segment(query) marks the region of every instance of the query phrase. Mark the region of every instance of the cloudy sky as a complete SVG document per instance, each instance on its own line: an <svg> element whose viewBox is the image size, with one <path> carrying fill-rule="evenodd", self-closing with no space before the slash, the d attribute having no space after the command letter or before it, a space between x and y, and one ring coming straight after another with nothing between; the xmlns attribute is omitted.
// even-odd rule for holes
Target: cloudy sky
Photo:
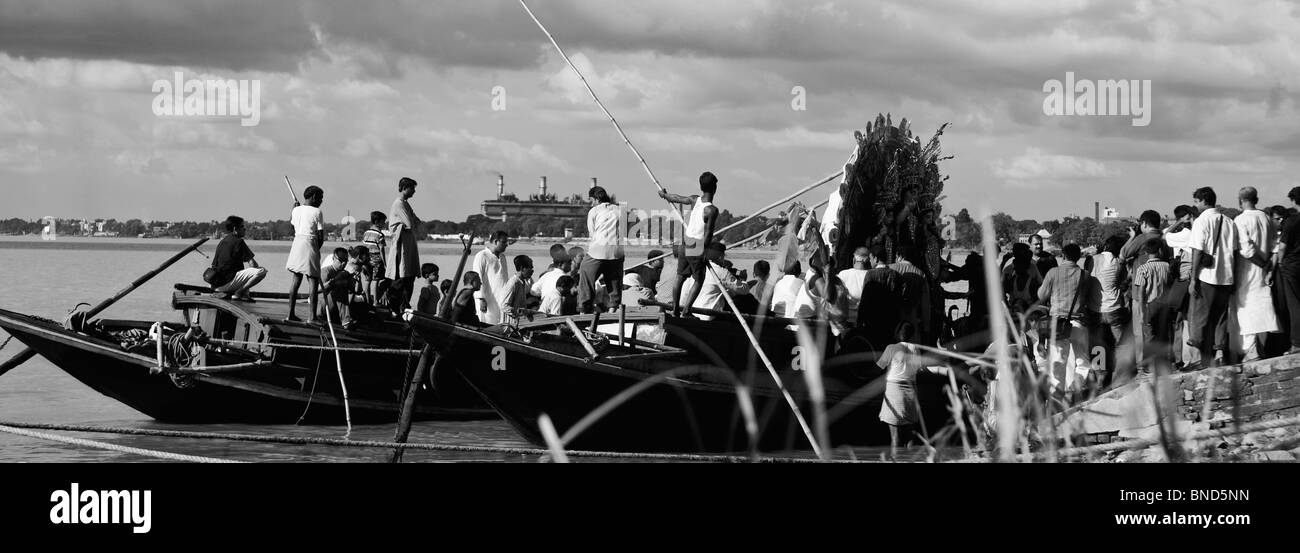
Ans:
<svg viewBox="0 0 1300 553"><path fill-rule="evenodd" d="M852 132L882 112L909 118L925 137L947 121L948 210L993 208L1027 219L1091 213L1094 200L1130 213L1188 202L1195 186L1214 185L1223 198L1242 185L1257 186L1266 203L1281 203L1287 189L1300 184L1300 5L1293 1L1231 2L1000 0L980 3L934 1L534 0L530 5L581 69L669 190L690 193L701 170L721 177L720 205L742 213L838 170L853 147ZM584 192L591 176L634 206L660 207L649 178L516 0L373 2L338 1L0 0L0 217L94 217L213 220L234 212L257 221L289 216L282 175L326 189L325 215L332 219L389 207L401 175L422 183L412 206L423 219L462 219L495 193L496 174L505 174L507 189L526 195L547 174L552 192ZM245 128L235 119L159 117L152 112L154 82L178 71L188 78L258 79L261 84L261 124ZM1129 117L1054 117L1043 114L1044 82L1071 71L1080 79L1152 80L1151 124L1136 128ZM805 87L807 110L791 109L794 86ZM493 88L505 90L506 110L493 110Z"/></svg>

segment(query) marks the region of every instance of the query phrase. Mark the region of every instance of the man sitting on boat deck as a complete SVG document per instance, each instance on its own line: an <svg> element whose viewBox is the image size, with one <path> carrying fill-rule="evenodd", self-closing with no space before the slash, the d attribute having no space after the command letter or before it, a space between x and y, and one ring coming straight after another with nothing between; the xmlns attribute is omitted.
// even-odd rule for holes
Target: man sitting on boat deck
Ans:
<svg viewBox="0 0 1300 553"><path fill-rule="evenodd" d="M771 310L774 316L782 318L793 318L796 300L799 293L806 283L800 276L802 269L800 261L794 261L785 267L784 275L774 284L771 302Z"/></svg>
<svg viewBox="0 0 1300 553"><path fill-rule="evenodd" d="M623 289L621 296L622 305L638 309L642 308L641 300L654 301L655 297L654 292L643 284L640 274L636 272L629 272L624 275L622 283Z"/></svg>
<svg viewBox="0 0 1300 553"><path fill-rule="evenodd" d="M321 267L322 284L320 292L325 296L325 309L337 312L340 322L345 329L351 328L354 323L350 311L350 296L354 286L353 273L346 270L349 262L349 251L345 248L340 247L335 249L333 255Z"/></svg>
<svg viewBox="0 0 1300 553"><path fill-rule="evenodd" d="M661 277L663 267L665 263L664 259L657 259L665 254L662 250L654 249L647 252L647 259L653 260L634 268L626 270L624 274L636 274L639 278L640 285L651 291L652 297L657 296L657 287Z"/></svg>
<svg viewBox="0 0 1300 553"><path fill-rule="evenodd" d="M692 282L692 287L699 290L698 296L689 307L721 311L726 309L726 304L723 294L735 295L749 294L749 285L735 276L723 263L725 259L725 246L719 242L714 242L706 246L704 255L708 264L705 270L705 274L702 285L697 287ZM713 320L713 316L705 314L696 314L701 320ZM680 299L683 305L688 298L684 296Z"/></svg>
<svg viewBox="0 0 1300 553"><path fill-rule="evenodd" d="M559 293L555 283L562 276L569 274L570 266L570 257L562 244L551 245L550 252L552 262L533 282L530 289L530 295L540 298L541 305L538 309L546 313L557 314L560 303ZM553 307L554 311L549 310L548 306Z"/></svg>
<svg viewBox="0 0 1300 553"><path fill-rule="evenodd" d="M244 240L245 230L245 221L240 217L232 215L225 220L224 224L227 234L217 246L212 265L214 271L210 284L218 295L223 298L232 298L237 301L253 301L248 292L266 277L267 269L258 265L253 253ZM244 268L246 262L250 267Z"/></svg>
<svg viewBox="0 0 1300 553"><path fill-rule="evenodd" d="M533 276L534 268L532 258L526 255L518 255L514 259L515 274L507 281L500 297L500 308L503 314L511 310L529 309L534 305L533 298L530 293L533 286Z"/></svg>

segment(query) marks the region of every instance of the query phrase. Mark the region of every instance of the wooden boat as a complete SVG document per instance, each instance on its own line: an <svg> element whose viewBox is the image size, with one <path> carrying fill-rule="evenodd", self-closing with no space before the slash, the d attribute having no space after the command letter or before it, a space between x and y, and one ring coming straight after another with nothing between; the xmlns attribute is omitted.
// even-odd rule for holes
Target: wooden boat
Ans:
<svg viewBox="0 0 1300 553"><path fill-rule="evenodd" d="M550 317L480 328L414 313L406 314L410 326L449 359L444 362L456 371L524 437L536 445L546 445L538 425L539 416L546 413L565 444L572 449L642 452L722 452L750 450L751 444L738 388L752 400L758 449L766 451L805 449L810 447L789 406L764 366L749 360L755 352L734 318L709 321L671 317L657 311L629 311L619 324L614 315L604 314L605 319ZM862 356L845 356L842 360L825 359L824 390L832 445L889 444L888 428L878 420L883 378L868 386L881 371ZM786 320L768 319L759 338L785 386L810 424L814 418L802 366L807 360ZM586 419L616 397L621 402L604 414ZM942 407L925 412L935 423L943 423Z"/></svg>
<svg viewBox="0 0 1300 553"><path fill-rule="evenodd" d="M155 341L140 336L154 325L153 321L97 320L76 329L48 320L0 309L0 327L84 384L162 422L199 423L231 422L285 424L345 424L344 400L329 330L322 326L282 321L288 309L284 294L252 293L256 303L234 302L213 297L210 289L177 284L171 304L184 316L180 322L162 322L163 350L160 354ZM410 333L403 321L391 319L366 321L350 331L334 325L353 423L396 421L406 373L415 364L424 341ZM421 393L413 414L416 420L493 418L497 417L458 376L438 374L432 390Z"/></svg>

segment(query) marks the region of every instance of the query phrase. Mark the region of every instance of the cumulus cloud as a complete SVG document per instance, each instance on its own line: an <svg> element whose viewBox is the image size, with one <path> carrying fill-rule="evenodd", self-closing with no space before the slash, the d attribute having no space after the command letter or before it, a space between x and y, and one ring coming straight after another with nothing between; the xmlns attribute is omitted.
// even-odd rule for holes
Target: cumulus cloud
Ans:
<svg viewBox="0 0 1300 553"><path fill-rule="evenodd" d="M741 210L840 167L852 144L852 132L881 112L909 118L923 137L946 121L945 151L955 154L947 200L958 207L984 199L1001 185L1054 187L1085 181L1095 195L1158 202L1193 179L1277 187L1300 169L1292 154L1300 149L1300 19L1295 2L1262 0L1246 8L1232 3L1105 0L953 2L919 0L783 2L776 0L662 1L554 0L530 3L666 182L690 182L705 167L744 182L748 193L725 199ZM389 194L396 177L408 174L440 183L478 182L485 174L550 175L557 188L594 176L630 187L619 198L655 201L641 169L575 77L515 0L402 0L375 5L344 0L290 0L275 2L0 0L0 178L17 185L54 179L91 180L106 190L103 206L142 204L135 191L183 173L196 190L229 186L254 198L265 192L253 183L289 171L330 187L332 205L362 205ZM179 70L196 77L262 80L262 125L252 129L211 121L158 119L149 112L149 83ZM1044 116L1041 83L1069 72L1088 79L1150 79L1153 84L1152 125L1135 129L1124 118ZM477 195L441 185L425 188L420 198L435 197L443 219L477 210ZM1004 200L1006 210L1065 210L1065 192L1050 206L1014 194ZM194 218L213 206L179 200L165 208ZM791 88L798 85L807 91L807 110L791 109ZM491 103L494 86L508 90L509 108L498 111ZM18 212L38 201L6 197L3 205Z"/></svg>
<svg viewBox="0 0 1300 553"><path fill-rule="evenodd" d="M1028 147L1023 154L1007 159L997 159L990 163L993 175L1013 185L1030 187L1059 185L1066 182L1084 180L1096 180L1117 176L1119 172L1098 161L1074 156L1046 153L1035 147Z"/></svg>

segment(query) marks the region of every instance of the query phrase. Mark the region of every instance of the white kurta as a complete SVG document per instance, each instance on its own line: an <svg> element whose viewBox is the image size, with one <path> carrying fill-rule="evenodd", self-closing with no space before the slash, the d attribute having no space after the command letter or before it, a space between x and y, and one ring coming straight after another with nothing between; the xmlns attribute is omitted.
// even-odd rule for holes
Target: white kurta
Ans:
<svg viewBox="0 0 1300 553"><path fill-rule="evenodd" d="M478 252L472 263L472 270L478 273L482 282L481 290L475 293L476 299L482 299L486 305L486 310L480 308L478 315L481 322L488 324L499 324L502 320L499 297L504 294L506 285L509 278L509 272L502 258L493 253L488 247Z"/></svg>
<svg viewBox="0 0 1300 553"><path fill-rule="evenodd" d="M1274 309L1270 288L1265 283L1267 270L1247 260L1258 252L1267 260L1272 254L1276 236L1268 216L1261 210L1246 210L1233 220L1237 230L1239 252L1235 260L1235 278L1236 292L1233 303L1241 335L1279 331L1279 325Z"/></svg>

